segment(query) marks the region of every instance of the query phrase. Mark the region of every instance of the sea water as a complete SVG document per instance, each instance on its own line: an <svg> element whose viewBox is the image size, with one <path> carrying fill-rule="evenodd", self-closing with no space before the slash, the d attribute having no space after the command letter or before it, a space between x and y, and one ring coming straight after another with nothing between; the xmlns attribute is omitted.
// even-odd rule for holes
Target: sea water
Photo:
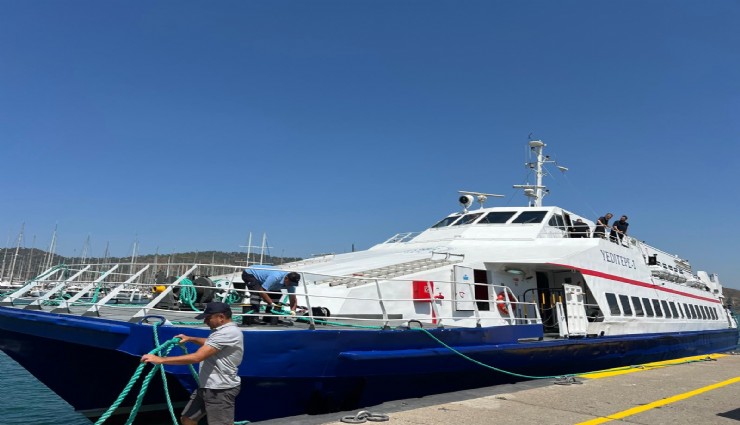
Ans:
<svg viewBox="0 0 740 425"><path fill-rule="evenodd" d="M17 363L0 350L0 387L3 395L0 399L0 423L6 425L16 424L33 425L91 425L92 422L79 413L75 412L71 406L64 401Z"/></svg>

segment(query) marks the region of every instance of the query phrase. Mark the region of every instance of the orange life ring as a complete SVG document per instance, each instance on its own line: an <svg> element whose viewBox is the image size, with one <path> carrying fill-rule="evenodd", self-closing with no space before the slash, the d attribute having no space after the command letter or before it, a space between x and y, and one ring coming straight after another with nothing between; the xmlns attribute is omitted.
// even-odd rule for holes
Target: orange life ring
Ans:
<svg viewBox="0 0 740 425"><path fill-rule="evenodd" d="M496 303L500 313L504 315L508 315L509 313L505 299L507 296L503 291L498 293ZM507 291L508 297L508 302L513 303L518 302L516 298L512 293Z"/></svg>

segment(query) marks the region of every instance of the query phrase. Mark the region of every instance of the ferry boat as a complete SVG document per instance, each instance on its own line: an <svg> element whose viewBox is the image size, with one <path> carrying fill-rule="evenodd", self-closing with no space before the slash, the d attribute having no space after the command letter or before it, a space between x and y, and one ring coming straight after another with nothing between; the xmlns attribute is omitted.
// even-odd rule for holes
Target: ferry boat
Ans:
<svg viewBox="0 0 740 425"><path fill-rule="evenodd" d="M522 189L530 202L522 207L484 207L490 193L461 191L458 200L463 207L420 233L401 233L364 251L318 257L279 266L302 275L297 295L303 316L283 318L278 325L244 326L245 356L239 370L243 385L237 403L236 419L253 421L302 414L355 409L385 401L526 379L558 376L735 349L738 338L737 323L725 305L718 275L694 270L689 261L628 236L613 240L590 236L595 223L583 215L541 202L547 190L543 183L549 161L543 141L529 141L535 183L515 186ZM193 318L208 300L232 301L237 320L261 314L237 303L243 294L236 292L242 270L240 266L168 265L169 271L152 264L85 264L52 267L0 301L0 348L78 410L92 417L100 416L116 399L139 364L139 357L156 347L155 332L160 342L181 334L207 337L209 329ZM186 366L166 366L169 395L181 403L197 384ZM155 295L145 304L122 304L121 294L136 288ZM143 402L144 409L155 410L165 407L161 388L151 388ZM54 297L72 285L79 288L71 298ZM588 225L588 236L573 225L579 219ZM105 296L81 301L103 286ZM135 404L132 397L121 410ZM31 298L34 289L44 295Z"/></svg>

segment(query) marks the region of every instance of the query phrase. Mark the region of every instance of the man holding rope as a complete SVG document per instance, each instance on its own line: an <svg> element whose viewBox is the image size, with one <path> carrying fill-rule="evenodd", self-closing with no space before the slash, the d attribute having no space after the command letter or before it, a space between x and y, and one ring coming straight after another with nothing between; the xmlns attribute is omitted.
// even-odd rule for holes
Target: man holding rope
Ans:
<svg viewBox="0 0 740 425"><path fill-rule="evenodd" d="M240 390L241 381L237 370L242 361L244 349L243 334L232 320L232 310L228 304L220 302L207 303L205 310L194 318L201 320L213 330L207 338L193 337L181 334L175 337L180 339L180 344L191 342L201 346L196 352L180 356L164 357L148 354L142 355L141 362L168 365L188 365L200 362L199 375L199 388L193 392L188 403L182 413L181 420L182 425L197 425L199 420L206 415L209 425L230 425L234 424L235 400Z"/></svg>

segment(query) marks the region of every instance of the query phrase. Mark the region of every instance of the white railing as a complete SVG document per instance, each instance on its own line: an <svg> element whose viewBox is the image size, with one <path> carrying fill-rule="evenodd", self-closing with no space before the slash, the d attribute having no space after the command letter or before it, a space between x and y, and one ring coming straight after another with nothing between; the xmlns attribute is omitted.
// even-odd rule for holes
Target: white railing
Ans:
<svg viewBox="0 0 740 425"><path fill-rule="evenodd" d="M347 326L369 325L387 327L407 324L409 320L419 321L429 326L484 326L542 323L536 302L517 301L508 287L496 285L470 284L486 287L489 298L466 300L471 309L461 310L456 308L457 299L453 296L455 282L434 280L434 284L427 283L428 298L412 298L405 294L412 294L413 280L373 278L358 276L337 276L302 272L301 288L296 295L306 314L301 320L308 321L312 327L328 323ZM242 268L237 266L201 264L172 264L168 266L172 271L176 269L182 273L169 279L172 283L156 283L155 278L156 269L150 264L106 264L102 265L69 265L63 273L51 273L34 280L4 299L5 305L18 305L24 308L51 309L55 312L103 316L112 308L118 311L135 310L131 320L168 311L193 316L198 313L182 303L176 302L183 310L164 310L159 305L174 290L183 290L181 284L186 278L198 274L199 270L213 270L219 273L213 279L219 281L219 286L187 285L203 291L211 291L215 299L224 299L234 291L245 297L249 291L234 289L232 282L240 276ZM340 277L363 282L357 286L332 288L320 282ZM120 294L125 293L147 294L146 304L120 304ZM332 314L329 318L314 314L314 307L328 307ZM73 288L77 291L71 298L65 299L61 295ZM235 311L237 316L263 316L257 312L247 314ZM503 300L496 300L497 293L507 293ZM162 290L154 291L156 286L165 286ZM33 296L33 291L47 295Z"/></svg>

